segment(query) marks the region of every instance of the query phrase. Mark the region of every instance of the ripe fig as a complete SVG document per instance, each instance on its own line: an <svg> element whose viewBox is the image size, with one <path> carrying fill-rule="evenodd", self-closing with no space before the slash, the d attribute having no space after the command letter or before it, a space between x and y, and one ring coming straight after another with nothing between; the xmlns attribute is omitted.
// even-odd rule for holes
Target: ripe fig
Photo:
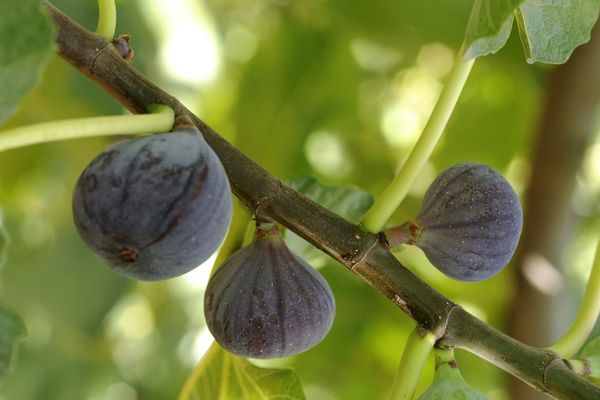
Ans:
<svg viewBox="0 0 600 400"><path fill-rule="evenodd" d="M441 359L436 356L436 370L433 381L429 389L420 396L418 400L490 400L489 396L469 386L462 376L454 359L448 360Z"/></svg>
<svg viewBox="0 0 600 400"><path fill-rule="evenodd" d="M230 187L221 162L196 130L181 130L176 132L141 137L116 144L99 155L85 168L76 185L72 206L75 225L85 242L116 271L130 278L152 281L174 277L192 270L210 257L220 244L226 233L231 217Z"/></svg>
<svg viewBox="0 0 600 400"><path fill-rule="evenodd" d="M326 281L315 270L289 250L276 227L264 231L258 228L253 242L232 255L216 272L209 282L205 295L204 312L208 327L218 343L229 352L244 357L268 359L287 356L302 352L318 344L326 335L332 324L335 312L334 297Z"/></svg>
<svg viewBox="0 0 600 400"><path fill-rule="evenodd" d="M522 228L522 210L516 194L508 182L497 172L485 165L472 163L461 163L447 169L436 178L426 192L420 213L414 221L410 221L397 229L396 236L400 236L404 232L406 241L421 248L432 264L445 274L455 279L465 281L478 281L486 279L497 273L508 263L516 248Z"/></svg>

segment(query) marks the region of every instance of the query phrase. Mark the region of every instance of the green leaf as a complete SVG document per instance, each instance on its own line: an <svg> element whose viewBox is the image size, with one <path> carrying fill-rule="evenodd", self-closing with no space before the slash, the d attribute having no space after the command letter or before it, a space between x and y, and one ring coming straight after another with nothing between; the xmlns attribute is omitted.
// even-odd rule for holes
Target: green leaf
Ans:
<svg viewBox="0 0 600 400"><path fill-rule="evenodd" d="M224 350L215 343L211 347L207 353L189 377L179 396L179 400L198 400L203 399L226 400L302 400L306 398L298 375L291 369L269 369L256 367L247 360L234 356Z"/></svg>
<svg viewBox="0 0 600 400"><path fill-rule="evenodd" d="M0 307L0 376L4 376L9 370L10 372L11 363L14 358L18 344L25 335L26 331L24 324L17 315L1 306Z"/></svg>
<svg viewBox="0 0 600 400"><path fill-rule="evenodd" d="M10 243L10 238L3 224L3 215L0 209L0 268L2 268L6 262L7 255L7 251Z"/></svg>
<svg viewBox="0 0 600 400"><path fill-rule="evenodd" d="M467 26L464 43L465 47L465 58L469 59L497 52L504 46L509 36L512 27L513 17L513 12L523 0L476 0L473 6L470 18Z"/></svg>
<svg viewBox="0 0 600 400"><path fill-rule="evenodd" d="M4 38L0 51L0 123L7 119L16 109L21 98L35 87L46 64L53 52L53 29L48 17L43 11L39 0L3 0L0 4L0 37Z"/></svg>
<svg viewBox="0 0 600 400"><path fill-rule="evenodd" d="M526 56L527 62L532 63L537 61L546 63L557 64L566 62L575 48L589 40L591 31L598 17L600 10L600 0L506 0L502 1L484 0L476 0L467 28L465 36L465 58L469 59L497 52L504 46L510 34L515 17Z"/></svg>
<svg viewBox="0 0 600 400"><path fill-rule="evenodd" d="M354 223L358 223L373 203L373 197L368 193L362 191L354 187L338 187L321 185L314 177L304 176L295 179L289 182L291 187L323 206ZM329 259L325 255L303 239L290 231L286 231L285 236L286 243L294 253L314 266L321 266Z"/></svg>
<svg viewBox="0 0 600 400"><path fill-rule="evenodd" d="M525 0L516 12L520 36L526 54L527 62L532 63L538 61L547 63L558 64L566 62L575 48L580 45L589 41L591 30L598 18L600 7L600 0Z"/></svg>

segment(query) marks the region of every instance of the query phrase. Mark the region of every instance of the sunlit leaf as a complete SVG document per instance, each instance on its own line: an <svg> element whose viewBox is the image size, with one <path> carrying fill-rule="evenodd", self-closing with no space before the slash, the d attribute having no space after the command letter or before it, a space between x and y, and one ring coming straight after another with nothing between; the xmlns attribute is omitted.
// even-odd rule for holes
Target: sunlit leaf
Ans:
<svg viewBox="0 0 600 400"><path fill-rule="evenodd" d="M478 57L497 52L504 46L509 36L511 30L513 19L513 12L522 0L476 0L474 4L465 35L465 58L471 58Z"/></svg>
<svg viewBox="0 0 600 400"><path fill-rule="evenodd" d="M207 353L189 377L179 396L179 400L221 399L228 400L300 400L306 399L298 375L291 369L269 369L256 367L246 360L232 355L214 343Z"/></svg>
<svg viewBox="0 0 600 400"><path fill-rule="evenodd" d="M36 85L43 70L53 51L53 30L47 15L43 13L40 0L3 0L0 4L0 37L5 39L0 47L0 123L9 117L16 109L20 99Z"/></svg>
<svg viewBox="0 0 600 400"><path fill-rule="evenodd" d="M471 58L478 57L497 52L504 46L510 34L514 19L516 19L519 32L527 60L531 64L536 61L555 64L565 63L575 48L589 40L591 30L598 18L600 7L600 0L509 0L503 1L477 0L474 5L465 36L465 58Z"/></svg>
<svg viewBox="0 0 600 400"><path fill-rule="evenodd" d="M17 347L21 339L25 336L26 332L25 326L19 317L12 312L0 306L0 376L5 375L10 369L12 360L14 359Z"/></svg>
<svg viewBox="0 0 600 400"><path fill-rule="evenodd" d="M368 209L373 203L373 197L368 193L360 190L354 187L340 187L321 185L314 177L304 176L295 179L290 182L290 186L299 192L302 193L314 201L327 208L339 215L355 223L359 222ZM286 242L293 252L314 266L322 265L328 257L319 251L313 246L292 232L287 231L285 235Z"/></svg>
<svg viewBox="0 0 600 400"><path fill-rule="evenodd" d="M526 0L520 6L516 13L520 36L526 54L527 62L532 63L538 61L547 63L558 64L566 62L575 48L580 45L589 41L591 30L597 20L600 7L600 0L563 0L559 1L537 0Z"/></svg>

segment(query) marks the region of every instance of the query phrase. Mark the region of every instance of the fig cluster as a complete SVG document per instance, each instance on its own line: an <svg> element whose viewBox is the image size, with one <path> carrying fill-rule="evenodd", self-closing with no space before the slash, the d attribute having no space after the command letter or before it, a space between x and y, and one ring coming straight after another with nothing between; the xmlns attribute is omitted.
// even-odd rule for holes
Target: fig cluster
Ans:
<svg viewBox="0 0 600 400"><path fill-rule="evenodd" d="M426 192L420 213L414 220L403 225L408 243L413 244L421 248L432 264L449 277L464 281L479 281L491 277L507 265L515 251L520 236L522 225L522 210L516 194L505 178L488 166L474 163L462 163L451 167L441 173L434 181Z"/></svg>
<svg viewBox="0 0 600 400"><path fill-rule="evenodd" d="M333 322L335 311L334 297L327 283L320 274L289 250L276 227L272 226L268 230L258 229L252 243L233 254L216 272L210 280L205 293L204 312L208 328L220 345L231 353L244 357L268 359L287 356L302 352L318 344L327 334Z"/></svg>
<svg viewBox="0 0 600 400"><path fill-rule="evenodd" d="M87 245L116 271L130 278L152 281L174 277L190 271L205 261L214 253L226 234L231 218L231 200L229 183L220 160L196 130L180 130L169 133L141 137L116 144L100 154L87 166L79 178L73 195L72 208L75 225Z"/></svg>

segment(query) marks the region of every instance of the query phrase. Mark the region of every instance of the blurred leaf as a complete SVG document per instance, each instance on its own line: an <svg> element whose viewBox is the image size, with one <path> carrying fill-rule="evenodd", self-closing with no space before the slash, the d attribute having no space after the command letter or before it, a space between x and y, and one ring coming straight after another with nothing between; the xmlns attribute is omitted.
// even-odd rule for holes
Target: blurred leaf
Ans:
<svg viewBox="0 0 600 400"><path fill-rule="evenodd" d="M354 187L342 187L321 185L313 176L302 176L292 180L288 183L292 188L339 215L357 224L373 203L373 197L368 193Z"/></svg>
<svg viewBox="0 0 600 400"><path fill-rule="evenodd" d="M179 396L179 400L209 399L246 400L270 400L281 399L292 400L296 399L301 400L306 399L298 376L292 369L268 369L256 367L246 360L230 354L214 343L191 375Z"/></svg>
<svg viewBox="0 0 600 400"><path fill-rule="evenodd" d="M580 358L588 357L593 356L600 356L600 335L589 342L581 351L579 357Z"/></svg>
<svg viewBox="0 0 600 400"><path fill-rule="evenodd" d="M505 45L511 30L513 18L513 12L523 0L504 0L500 1L492 0L476 0L473 6L472 12L468 23L465 35L465 57L470 59L497 52Z"/></svg>
<svg viewBox="0 0 600 400"><path fill-rule="evenodd" d="M517 23L528 62L532 63L538 61L547 63L558 64L566 62L575 48L580 45L589 41L591 30L597 20L600 7L600 0L568 0L558 1L536 0L525 0L517 11Z"/></svg>
<svg viewBox="0 0 600 400"><path fill-rule="evenodd" d="M5 228L4 229L3 215L0 209L0 268L2 268L6 262L7 254L8 247L10 243L10 238Z"/></svg>
<svg viewBox="0 0 600 400"><path fill-rule="evenodd" d="M358 223L373 203L373 197L368 193L360 190L354 187L338 187L321 185L314 177L308 176L304 176L296 178L289 182L290 186L297 191L305 195L314 201L354 223ZM294 253L314 266L322 266L328 258L323 253L291 231L286 231L285 236L286 243Z"/></svg>
<svg viewBox="0 0 600 400"><path fill-rule="evenodd" d="M5 375L9 370L11 366L11 362L14 357L18 343L26 334L26 330L24 324L18 316L12 312L0 306L0 376Z"/></svg>
<svg viewBox="0 0 600 400"><path fill-rule="evenodd" d="M16 109L18 103L22 97L35 87L46 64L53 52L53 30L48 18L43 12L39 0L8 0L0 3L0 37L10 39L4 41L0 49L0 123L9 117Z"/></svg>

